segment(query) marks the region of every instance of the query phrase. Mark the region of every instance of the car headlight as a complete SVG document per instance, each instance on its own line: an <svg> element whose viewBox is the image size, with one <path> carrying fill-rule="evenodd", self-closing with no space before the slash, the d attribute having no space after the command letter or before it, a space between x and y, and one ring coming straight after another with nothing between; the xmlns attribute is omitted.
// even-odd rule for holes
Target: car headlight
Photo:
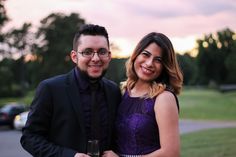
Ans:
<svg viewBox="0 0 236 157"><path fill-rule="evenodd" d="M20 115L16 115L18 116L15 116L15 120L18 121L21 119Z"/></svg>

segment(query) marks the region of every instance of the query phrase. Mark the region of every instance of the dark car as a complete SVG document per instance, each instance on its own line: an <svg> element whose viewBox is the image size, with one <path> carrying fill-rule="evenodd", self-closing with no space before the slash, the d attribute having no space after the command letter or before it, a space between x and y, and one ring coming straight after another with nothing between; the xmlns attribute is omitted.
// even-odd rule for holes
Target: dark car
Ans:
<svg viewBox="0 0 236 157"><path fill-rule="evenodd" d="M0 109L0 125L7 125L11 127L12 128L14 128L14 120L15 116L25 111L25 106L24 104L16 103L9 103L5 105Z"/></svg>

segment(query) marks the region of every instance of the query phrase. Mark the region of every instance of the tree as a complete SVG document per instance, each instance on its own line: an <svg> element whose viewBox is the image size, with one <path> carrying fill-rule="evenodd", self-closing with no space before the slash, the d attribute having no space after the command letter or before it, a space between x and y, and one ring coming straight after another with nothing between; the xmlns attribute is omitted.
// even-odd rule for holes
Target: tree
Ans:
<svg viewBox="0 0 236 157"><path fill-rule="evenodd" d="M235 62L236 56L236 40L234 36L236 35L235 32L234 32L227 28L225 30L217 32L218 41L219 41L218 43L221 56L220 55L221 59L222 69L221 77L222 75L222 83L228 84L229 83L236 83L236 70L235 72L236 66Z"/></svg>
<svg viewBox="0 0 236 157"><path fill-rule="evenodd" d="M226 58L236 51L232 49L235 47L235 40L233 36L236 34L229 29L225 29L221 31L220 31L215 34L206 35L203 40L197 40L198 46L198 50L199 52L197 56L197 63L199 72L198 75L198 83L208 85L206 84L213 83L217 85L225 83L227 83L227 78L230 74L229 70L227 70L226 63Z"/></svg>
<svg viewBox="0 0 236 157"><path fill-rule="evenodd" d="M2 28L9 19L7 15L6 10L4 6L4 1L6 0L0 0L0 42L4 41L3 40L3 36L1 32L1 30Z"/></svg>
<svg viewBox="0 0 236 157"><path fill-rule="evenodd" d="M38 45L36 52L37 56L37 60L40 64L40 68L37 72L39 81L48 77L61 73L68 71L72 67L73 63L70 60L70 52L72 49L72 44L74 35L78 30L81 25L85 23L84 19L80 18L79 14L72 13L68 16L60 13L53 13L48 16L41 21L41 25L37 33L37 38L41 40L41 45Z"/></svg>
<svg viewBox="0 0 236 157"><path fill-rule="evenodd" d="M20 86L16 81L17 77L16 78L17 72L16 74L17 70L16 71L17 64L15 60L10 58L4 58L0 63L0 88L0 97L15 96L21 96L25 93L24 92Z"/></svg>
<svg viewBox="0 0 236 157"><path fill-rule="evenodd" d="M110 79L117 83L118 84L126 79L126 75L125 64L127 60L127 58L119 59L117 59L113 58L110 63L108 70L105 76L109 79Z"/></svg>
<svg viewBox="0 0 236 157"><path fill-rule="evenodd" d="M196 63L195 58L191 57L188 53L183 54L185 55L181 55L177 54L177 58L180 65L181 69L183 73L184 79L184 85L192 85L196 83L197 71L197 67Z"/></svg>
<svg viewBox="0 0 236 157"><path fill-rule="evenodd" d="M234 45L232 47L232 52L226 57L225 62L224 61L227 71L227 78L225 82L226 83L231 84L235 84L236 82L236 61L235 63L236 59L236 41L234 41Z"/></svg>
<svg viewBox="0 0 236 157"><path fill-rule="evenodd" d="M0 0L0 45L3 45L3 43L2 43L4 38L4 34L2 33L2 29L6 22L9 20L7 14L6 15L6 10L4 6L4 1L6 0ZM3 55L5 51L5 50L1 48L0 51L0 60L4 58Z"/></svg>
<svg viewBox="0 0 236 157"><path fill-rule="evenodd" d="M29 23L24 23L21 28L17 29L13 29L9 31L8 32L5 36L5 38L4 40L7 44L9 48L8 54L10 54L11 58L14 58L14 56L18 56L16 59L17 68L16 72L19 74L16 77L20 79L15 79L16 82L20 82L19 83L22 89L22 91L25 91L28 83L27 83L25 75L26 75L25 66L25 57L26 55L31 53L33 43L34 39L33 33L30 30L30 29L32 25Z"/></svg>
<svg viewBox="0 0 236 157"><path fill-rule="evenodd" d="M32 24L30 23L24 23L21 28L17 29L13 29L9 30L5 37L4 41L8 44L9 48L9 53L11 53L11 57L14 57L14 55L17 56L15 55L19 56L18 58L24 57L26 54L31 53L31 50L34 43L33 44L34 38L33 34L30 30L32 26Z"/></svg>
<svg viewBox="0 0 236 157"><path fill-rule="evenodd" d="M0 92L0 97L1 97L5 96L9 94L11 90L11 83L13 82L12 78L13 80L13 73L11 69L10 69L12 62L12 61L7 59L3 59L0 63L0 87L1 85Z"/></svg>

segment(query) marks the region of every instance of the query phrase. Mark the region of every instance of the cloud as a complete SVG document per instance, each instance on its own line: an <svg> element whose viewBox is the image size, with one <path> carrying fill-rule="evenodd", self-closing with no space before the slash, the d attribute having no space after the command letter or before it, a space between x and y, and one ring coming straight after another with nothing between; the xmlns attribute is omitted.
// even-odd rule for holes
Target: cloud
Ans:
<svg viewBox="0 0 236 157"><path fill-rule="evenodd" d="M219 0L209 1L199 0L194 2L194 5L196 5L196 13L199 14L207 16L217 14L220 12L229 12L227 11L235 12L236 8L236 3L234 1L228 0L229 1L225 0ZM230 3L227 3L228 2Z"/></svg>
<svg viewBox="0 0 236 157"><path fill-rule="evenodd" d="M236 23L234 19L236 16L236 4L235 0L174 0L169 1L147 0L142 1L132 0L42 0L38 1L32 0L18 0L16 1L11 0L6 1L7 11L11 19L13 19L11 25L17 25L19 26L24 22L30 21L37 25L41 20L53 12L62 12L68 14L72 12L79 13L81 17L85 19L87 23L93 23L105 26L110 34L111 40L115 40L121 43L136 43L146 34L152 31L162 32L171 38L189 38L198 37L204 34L213 33L227 27L228 27L236 32Z"/></svg>

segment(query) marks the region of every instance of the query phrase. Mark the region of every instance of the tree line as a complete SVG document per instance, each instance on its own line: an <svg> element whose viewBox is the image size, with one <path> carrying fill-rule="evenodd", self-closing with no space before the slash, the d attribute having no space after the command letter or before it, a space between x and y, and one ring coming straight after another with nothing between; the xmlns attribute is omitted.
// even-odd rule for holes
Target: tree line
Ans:
<svg viewBox="0 0 236 157"><path fill-rule="evenodd" d="M86 24L86 20L80 17L79 13L71 13L69 16L62 13L53 13L44 18L40 21L40 25L35 32L31 23L25 23L19 28L11 28L5 34L2 29L9 20L4 4L4 0L0 0L0 88L0 97L17 96L22 96L28 91L35 88L38 83L44 79L55 75L68 72L74 65L70 60L70 52L72 48L72 42L74 34L82 24ZM189 51L182 55L178 54L177 55L178 60L184 75L184 85L202 85L207 86L212 85L217 86L223 84L236 84L236 37L235 32L227 28L218 32L205 35L203 39L199 39L196 41L198 45L196 49L198 55L193 57ZM113 80L118 84L126 79L125 67L126 58L121 59L113 58L107 72L106 77Z"/></svg>
<svg viewBox="0 0 236 157"><path fill-rule="evenodd" d="M215 33L211 33L207 35L205 35L203 39L196 39L197 47L197 52L198 52L196 57L191 57L190 52L183 55L177 55L178 59L183 71L184 75L184 85L207 85L216 87L220 85L227 84L235 84L236 82L236 35L233 31L228 28L226 28Z"/></svg>

